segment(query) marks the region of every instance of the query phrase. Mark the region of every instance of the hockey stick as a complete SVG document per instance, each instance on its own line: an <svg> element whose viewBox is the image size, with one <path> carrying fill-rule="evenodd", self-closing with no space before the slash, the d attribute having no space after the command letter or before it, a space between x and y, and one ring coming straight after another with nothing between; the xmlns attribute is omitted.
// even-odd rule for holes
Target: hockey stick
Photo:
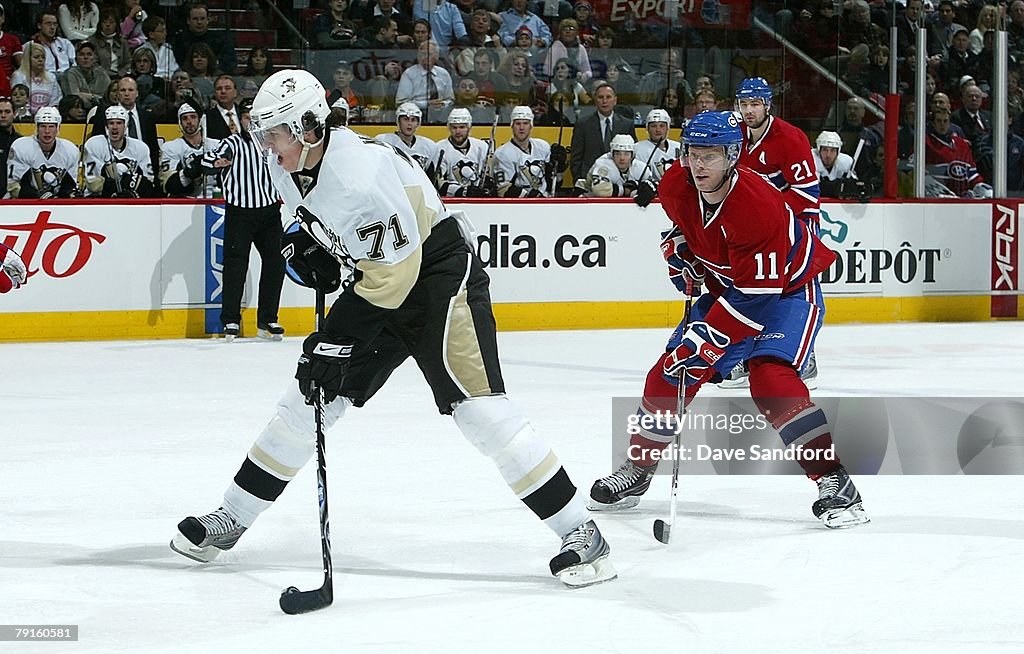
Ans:
<svg viewBox="0 0 1024 654"><path fill-rule="evenodd" d="M660 542L667 545L670 541L672 525L675 521L677 510L678 482L679 477L681 437L683 417L686 413L685 398L685 382L686 370L685 365L680 371L677 389L676 406L677 423L674 432L672 464L672 478L668 520L656 519L653 525L653 532L656 539ZM688 327L694 295L700 295L700 286L692 285L688 289L683 318L682 331L684 335Z"/></svg>
<svg viewBox="0 0 1024 654"><path fill-rule="evenodd" d="M327 486L325 444L323 421L323 391L318 389L314 402L317 443L317 481L318 489L320 525L324 578L323 584L319 589L303 591L294 586L285 589L280 596L279 604L282 611L291 615L314 611L330 606L333 602L333 570L331 554ZM318 330L324 328L325 293L317 288L316 295L316 317Z"/></svg>

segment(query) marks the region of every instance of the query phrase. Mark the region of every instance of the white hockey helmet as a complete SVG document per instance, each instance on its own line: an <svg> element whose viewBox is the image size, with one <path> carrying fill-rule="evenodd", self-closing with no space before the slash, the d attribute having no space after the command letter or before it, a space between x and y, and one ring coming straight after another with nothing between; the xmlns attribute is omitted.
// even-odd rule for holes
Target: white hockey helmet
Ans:
<svg viewBox="0 0 1024 654"><path fill-rule="evenodd" d="M457 107L452 109L448 116L447 121L447 125L465 125L472 126L472 116L469 108Z"/></svg>
<svg viewBox="0 0 1024 654"><path fill-rule="evenodd" d="M843 145L842 139L838 133L833 131L822 131L816 139L816 148L827 147L841 149Z"/></svg>
<svg viewBox="0 0 1024 654"><path fill-rule="evenodd" d="M655 108L650 111L647 115L645 123L647 125L657 122L661 122L670 125L671 123L670 117L667 111L663 109Z"/></svg>
<svg viewBox="0 0 1024 654"><path fill-rule="evenodd" d="M302 170L310 149L322 143L325 123L330 111L326 101L326 91L318 79L308 71L295 69L277 71L266 79L255 96L250 114L250 131L261 147L265 147L265 138L269 129L281 125L285 126L297 141L301 142L303 149L296 170ZM313 143L304 140L306 133L317 130L318 141Z"/></svg>
<svg viewBox="0 0 1024 654"><path fill-rule="evenodd" d="M199 113L198 109L188 102L183 102L179 107L177 111L177 119L180 125L182 117L188 114L193 113L198 115Z"/></svg>
<svg viewBox="0 0 1024 654"><path fill-rule="evenodd" d="M57 108L49 106L39 108L34 118L34 121L37 126L43 124L51 124L56 125L59 127L61 123L61 116Z"/></svg>
<svg viewBox="0 0 1024 654"><path fill-rule="evenodd" d="M105 110L105 121L120 120L127 123L129 115L128 111L123 107L119 105L112 105Z"/></svg>
<svg viewBox="0 0 1024 654"><path fill-rule="evenodd" d="M532 109L528 106L519 105L513 108L511 112L510 122L513 123L517 120L527 120L533 123L534 117Z"/></svg>
<svg viewBox="0 0 1024 654"><path fill-rule="evenodd" d="M416 118L418 120L422 120L422 112L416 103L406 102L399 106L396 112L396 122L403 116Z"/></svg>
<svg viewBox="0 0 1024 654"><path fill-rule="evenodd" d="M610 141L610 152L623 151L634 152L635 142L631 136L624 134L620 134L614 136Z"/></svg>
<svg viewBox="0 0 1024 654"><path fill-rule="evenodd" d="M346 111L346 112L350 110L350 107L347 101L344 97L340 97L332 103L330 109L342 109Z"/></svg>

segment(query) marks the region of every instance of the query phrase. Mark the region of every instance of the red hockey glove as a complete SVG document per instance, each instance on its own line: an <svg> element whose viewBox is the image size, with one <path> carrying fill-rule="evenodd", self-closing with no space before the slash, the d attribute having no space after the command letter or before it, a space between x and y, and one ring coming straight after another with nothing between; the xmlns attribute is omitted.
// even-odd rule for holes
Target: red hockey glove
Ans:
<svg viewBox="0 0 1024 654"><path fill-rule="evenodd" d="M682 342L666 356L663 366L666 374L679 377L684 368L690 384L699 381L711 374L711 368L724 354L730 343L727 336L704 322L699 321L692 324L683 335Z"/></svg>

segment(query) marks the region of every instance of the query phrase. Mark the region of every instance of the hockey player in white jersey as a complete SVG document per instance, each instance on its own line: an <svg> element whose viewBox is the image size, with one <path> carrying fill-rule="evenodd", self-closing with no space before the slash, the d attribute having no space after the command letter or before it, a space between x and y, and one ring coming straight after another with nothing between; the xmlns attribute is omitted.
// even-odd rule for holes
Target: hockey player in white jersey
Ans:
<svg viewBox="0 0 1024 654"><path fill-rule="evenodd" d="M322 325L304 341L295 377L272 418L250 450L215 512L182 520L170 547L183 555L204 562L232 547L262 512L270 506L316 450L316 414L311 404L322 404L322 428L327 431L348 412L367 403L402 362L412 356L427 380L439 412L451 415L457 427L481 453L491 458L515 495L563 540L560 550L550 563L551 572L569 586L587 586L616 576L608 558L610 550L557 457L505 394L485 270L461 229L462 221L450 213L422 170L404 151L343 128L324 129L329 112L322 85L306 70L282 70L270 76L257 93L251 115L253 136L269 151L271 172L287 212L296 219L283 238L292 279L326 293L344 285ZM383 438L408 426L395 424L372 437ZM436 471L444 479L453 479L458 466ZM502 525L496 522L494 539L500 540Z"/></svg>
<svg viewBox="0 0 1024 654"><path fill-rule="evenodd" d="M526 106L517 106L512 109L511 115L512 139L497 149L495 153L495 179L499 196L504 197L548 197L553 195L553 190L561 180L561 172L555 171L550 161L551 155L551 145L543 140L531 137L534 116L531 108Z"/></svg>
<svg viewBox="0 0 1024 654"><path fill-rule="evenodd" d="M62 118L55 107L42 107L37 112L34 119L36 130L34 138L23 138L13 141L8 157L8 192L11 198L32 199L70 198L79 196L78 181L79 150L73 143L58 136Z"/></svg>
<svg viewBox="0 0 1024 654"><path fill-rule="evenodd" d="M107 134L98 134L87 140L84 147L84 155L86 195L92 197L137 198L154 197L154 181L149 148L143 141L126 135L127 110L119 105L112 105L105 110Z"/></svg>
<svg viewBox="0 0 1024 654"><path fill-rule="evenodd" d="M332 128L340 126L347 127L349 123L350 115L350 108L347 101L344 97L340 97L332 103L330 114L327 120L327 124L328 128Z"/></svg>
<svg viewBox="0 0 1024 654"><path fill-rule="evenodd" d="M634 149L635 159L643 164L644 171L642 179L651 179L655 185L659 183L667 167L673 162L678 160L681 149L681 143L667 138L670 125L670 117L665 109L653 109L646 115L646 126L648 134L648 138L637 143Z"/></svg>
<svg viewBox="0 0 1024 654"><path fill-rule="evenodd" d="M611 151L597 158L584 179L577 181L575 190L577 195L583 195L591 197L634 197L644 171L644 164L634 157L635 144L631 136L623 134L613 136L609 145Z"/></svg>
<svg viewBox="0 0 1024 654"><path fill-rule="evenodd" d="M821 195L827 197L843 197L842 186L842 180L857 177L853 172L853 157L840 151L843 145L842 137L835 131L822 131L816 139L815 147L812 151L813 158L819 180Z"/></svg>
<svg viewBox="0 0 1024 654"><path fill-rule="evenodd" d="M220 141L205 136L201 116L197 109L188 102L183 102L178 109L177 116L182 137L164 143L161 149L161 160L160 183L166 195L170 197L212 198L217 187L217 178L212 175L205 175L202 166L202 158L206 153L216 151Z"/></svg>
<svg viewBox="0 0 1024 654"><path fill-rule="evenodd" d="M469 135L472 124L472 118L469 110L465 108L455 108L449 113L447 124L450 136L437 142L441 164L439 189L442 196L451 197L496 197L496 190L492 172L487 170L488 146L486 142Z"/></svg>
<svg viewBox="0 0 1024 654"><path fill-rule="evenodd" d="M410 101L399 106L396 113L398 131L377 136L377 139L394 146L412 157L421 167L435 186L438 178L438 168L439 150L437 144L431 140L415 134L420 126L422 113L419 107Z"/></svg>

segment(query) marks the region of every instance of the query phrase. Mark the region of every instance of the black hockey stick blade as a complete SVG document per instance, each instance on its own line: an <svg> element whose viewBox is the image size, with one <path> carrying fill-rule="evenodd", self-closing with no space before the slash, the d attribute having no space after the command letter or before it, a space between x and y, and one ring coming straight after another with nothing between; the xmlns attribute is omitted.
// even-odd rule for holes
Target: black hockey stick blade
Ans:
<svg viewBox="0 0 1024 654"><path fill-rule="evenodd" d="M293 586L284 590L280 597L279 604L282 611L287 614L293 615L311 612L328 607L333 603L333 590L326 585L316 590L302 591Z"/></svg>
<svg viewBox="0 0 1024 654"><path fill-rule="evenodd" d="M656 519L653 525L653 532L656 539L660 542L667 545L669 542L671 534L671 524L661 519Z"/></svg>

